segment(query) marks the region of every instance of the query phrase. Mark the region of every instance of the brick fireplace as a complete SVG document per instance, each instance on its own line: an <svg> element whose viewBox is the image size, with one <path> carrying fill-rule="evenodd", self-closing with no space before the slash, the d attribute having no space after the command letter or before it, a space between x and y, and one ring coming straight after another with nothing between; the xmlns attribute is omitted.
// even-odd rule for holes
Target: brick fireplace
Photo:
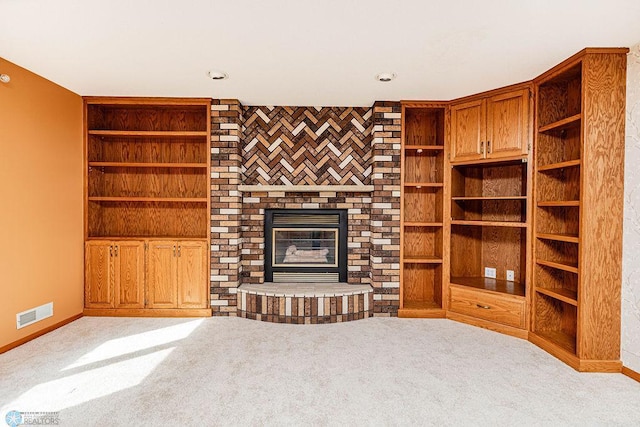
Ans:
<svg viewBox="0 0 640 427"><path fill-rule="evenodd" d="M399 279L400 103L376 102L371 108L329 107L244 107L236 100L214 100L212 105L211 182L211 304L215 315L237 315L246 313L246 293L239 298L238 287L265 285L265 212L269 209L295 209L345 210L347 214L347 282L351 285L365 287L370 291L346 300L344 307L357 308L356 312L344 311L344 320L366 317L370 313L377 316L396 316L399 303ZM327 310L320 309L325 321L331 321L331 299L324 300ZM291 303L282 299L282 309L291 312ZM309 308L309 315L313 314L313 304L319 302L314 300ZM269 309L277 316L278 307ZM332 314L341 316L335 307Z"/></svg>

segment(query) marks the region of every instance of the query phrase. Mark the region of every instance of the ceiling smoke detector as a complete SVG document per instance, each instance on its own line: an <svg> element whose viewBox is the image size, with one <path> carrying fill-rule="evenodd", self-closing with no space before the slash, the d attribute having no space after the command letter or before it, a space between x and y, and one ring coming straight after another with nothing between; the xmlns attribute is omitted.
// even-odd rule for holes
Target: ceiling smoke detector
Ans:
<svg viewBox="0 0 640 427"><path fill-rule="evenodd" d="M212 70L207 73L209 77L213 80L223 80L228 78L228 74L224 72L220 71Z"/></svg>
<svg viewBox="0 0 640 427"><path fill-rule="evenodd" d="M388 72L384 72L386 73L380 73L375 76L375 80L382 82L389 82L397 77L395 73Z"/></svg>

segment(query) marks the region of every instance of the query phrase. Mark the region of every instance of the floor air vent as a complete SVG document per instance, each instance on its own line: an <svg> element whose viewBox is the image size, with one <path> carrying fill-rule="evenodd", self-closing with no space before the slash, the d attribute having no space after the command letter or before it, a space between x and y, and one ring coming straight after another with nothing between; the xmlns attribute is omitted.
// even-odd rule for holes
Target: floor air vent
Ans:
<svg viewBox="0 0 640 427"><path fill-rule="evenodd" d="M51 302L41 306L16 314L17 329L19 329L44 319L53 316L53 303Z"/></svg>

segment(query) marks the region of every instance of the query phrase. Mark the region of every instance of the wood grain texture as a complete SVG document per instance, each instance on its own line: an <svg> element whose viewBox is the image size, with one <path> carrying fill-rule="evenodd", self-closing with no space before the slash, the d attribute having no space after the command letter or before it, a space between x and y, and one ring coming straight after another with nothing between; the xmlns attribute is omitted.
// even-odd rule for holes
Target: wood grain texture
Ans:
<svg viewBox="0 0 640 427"><path fill-rule="evenodd" d="M147 267L148 271L147 276L147 291L148 299L146 307L156 309L177 308L178 301L177 290L177 247L178 245L176 241L162 241L158 240L149 242Z"/></svg>
<svg viewBox="0 0 640 427"><path fill-rule="evenodd" d="M529 335L527 330L506 325L474 317L449 310L446 313L447 320L448 319L460 322L500 333L522 339L527 339Z"/></svg>
<svg viewBox="0 0 640 427"><path fill-rule="evenodd" d="M437 265L421 264L409 264L405 263L403 268L404 270L404 280L403 285L404 289L403 296L403 307L410 308L412 303L424 306L434 306L442 307L442 273L441 266Z"/></svg>
<svg viewBox="0 0 640 427"><path fill-rule="evenodd" d="M415 107L405 108L406 116L404 121L405 127L405 137L404 141L406 145L444 145L444 108Z"/></svg>
<svg viewBox="0 0 640 427"><path fill-rule="evenodd" d="M209 299L207 259L208 259L207 243L195 241L178 241L177 284L177 288L178 308L207 308Z"/></svg>
<svg viewBox="0 0 640 427"><path fill-rule="evenodd" d="M553 290L566 296L576 301L575 305L577 304L578 284L578 275L574 273L569 272L541 265L536 265L534 269L534 274L536 289L541 290L539 289Z"/></svg>
<svg viewBox="0 0 640 427"><path fill-rule="evenodd" d="M535 323L533 326L533 332L541 338L571 354L576 355L577 313L576 307L545 295L539 294L533 295L535 315Z"/></svg>
<svg viewBox="0 0 640 427"><path fill-rule="evenodd" d="M91 163L95 161L106 162L150 162L171 163L201 163L207 161L208 153L208 146L206 138L132 138L110 137L99 137L89 135L88 140L88 159Z"/></svg>
<svg viewBox="0 0 640 427"><path fill-rule="evenodd" d="M633 370L625 366L624 365L621 369L622 374L623 374L635 380L636 381L640 382L640 373ZM2 353L2 351L0 348L0 353Z"/></svg>
<svg viewBox="0 0 640 427"><path fill-rule="evenodd" d="M456 104L452 104L450 108L451 121L450 140L450 149L451 161L461 161L479 159L484 158L484 147L481 151L481 146L486 140L486 101L483 99L478 99Z"/></svg>
<svg viewBox="0 0 640 427"><path fill-rule="evenodd" d="M418 150L405 151L405 182L410 183L442 183L443 179L443 151L426 151L418 152Z"/></svg>
<svg viewBox="0 0 640 427"><path fill-rule="evenodd" d="M145 100L139 104L121 105L109 105L89 104L89 118L88 125L90 130L146 131L204 131L208 128L205 119L207 113L205 105L148 105Z"/></svg>
<svg viewBox="0 0 640 427"><path fill-rule="evenodd" d="M525 328L525 318L526 304L524 299L503 295L491 294L457 286L450 286L450 297L449 310L470 316L519 328Z"/></svg>
<svg viewBox="0 0 640 427"><path fill-rule="evenodd" d="M144 260L145 256L144 241L136 241L126 240L113 242L114 248L114 255L115 277L114 286L115 308L144 308L144 290L145 280L144 269L145 265Z"/></svg>
<svg viewBox="0 0 640 427"><path fill-rule="evenodd" d="M618 360L620 351L620 316L623 202L626 72L626 54L594 54L585 56L583 74L583 139L582 211L580 229L581 244L580 248L581 290L579 297L580 306L578 356L582 359L607 360Z"/></svg>
<svg viewBox="0 0 640 427"><path fill-rule="evenodd" d="M85 307L92 308L114 308L114 280L113 251L113 245L111 241L90 241L85 243Z"/></svg>
<svg viewBox="0 0 640 427"><path fill-rule="evenodd" d="M206 237L209 221L209 215L203 207L207 204L195 203L169 202L88 202L88 237L111 237L115 238L126 237L191 237L202 238Z"/></svg>
<svg viewBox="0 0 640 427"><path fill-rule="evenodd" d="M529 89L525 89L489 97L487 101L487 116L486 149L487 157L496 158L507 157L517 155L526 155L528 151L528 146L530 142L529 135L530 116L529 111L529 99L530 93Z"/></svg>
<svg viewBox="0 0 640 427"><path fill-rule="evenodd" d="M403 198L404 212L404 220L411 222L442 222L442 207L443 203L442 196L442 189L423 187L419 189L408 187L404 187Z"/></svg>
<svg viewBox="0 0 640 427"><path fill-rule="evenodd" d="M410 227L404 226L404 258L442 258L442 253L443 242L442 233L442 227Z"/></svg>

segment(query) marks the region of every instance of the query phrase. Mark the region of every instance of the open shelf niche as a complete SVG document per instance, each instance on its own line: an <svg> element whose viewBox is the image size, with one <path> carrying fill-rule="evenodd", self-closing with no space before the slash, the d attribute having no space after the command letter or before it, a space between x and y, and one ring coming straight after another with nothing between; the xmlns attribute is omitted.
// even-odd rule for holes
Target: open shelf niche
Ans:
<svg viewBox="0 0 640 427"><path fill-rule="evenodd" d="M526 288L527 264L527 191L528 162L522 160L475 164L453 165L451 172L451 214L450 283L477 289L524 297ZM496 278L485 277L484 267L496 268ZM514 276L513 280L507 280L507 270L513 271Z"/></svg>
<svg viewBox="0 0 640 427"><path fill-rule="evenodd" d="M171 238L175 237L204 238L208 237L209 169L209 99L97 98L85 98L87 161L87 238Z"/></svg>
<svg viewBox="0 0 640 427"><path fill-rule="evenodd" d="M444 202L445 180L445 114L446 104L434 103L403 103L402 113L403 125L401 168L402 172L401 207L401 299L399 313L399 317L444 317L443 302L443 247L445 239L443 223L445 206Z"/></svg>

